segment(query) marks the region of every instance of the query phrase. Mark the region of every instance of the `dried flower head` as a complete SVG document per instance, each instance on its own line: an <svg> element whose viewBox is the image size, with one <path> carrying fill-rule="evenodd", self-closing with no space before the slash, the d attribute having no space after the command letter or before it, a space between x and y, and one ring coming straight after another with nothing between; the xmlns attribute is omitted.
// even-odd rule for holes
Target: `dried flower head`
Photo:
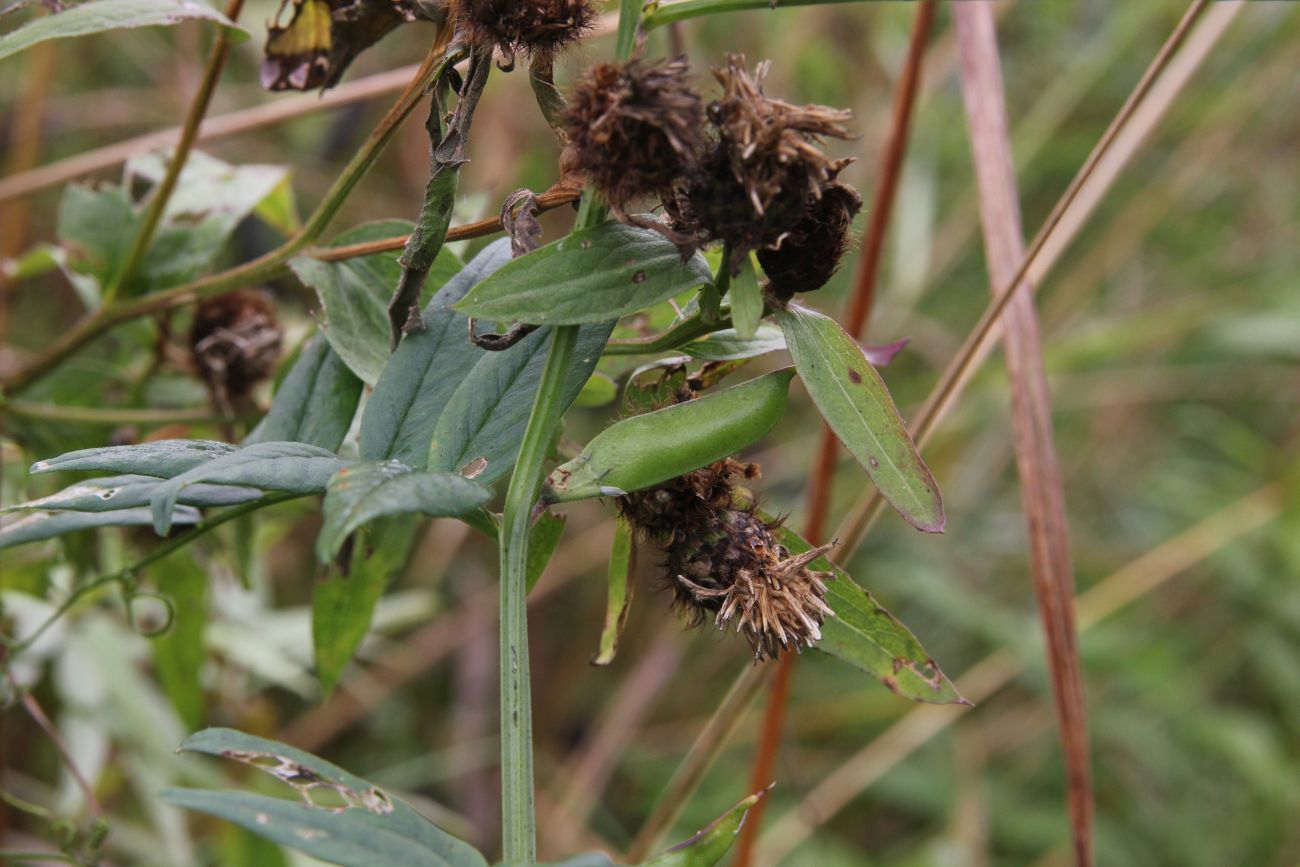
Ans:
<svg viewBox="0 0 1300 867"><path fill-rule="evenodd" d="M798 106L766 96L761 85L769 64L763 63L750 75L741 56L730 55L726 66L713 72L723 89L723 97L710 105L707 114L717 133L717 144L684 186L670 210L678 230L697 239L697 244L720 239L732 249L735 263L751 250L776 246L801 221L810 202L817 202L843 163L827 156L820 147L827 137L848 138L850 133L843 125L850 117L849 112L816 105Z"/></svg>
<svg viewBox="0 0 1300 867"><path fill-rule="evenodd" d="M738 496L735 480L757 478L758 466L726 459L658 487L624 496L620 501L624 514L642 533L657 542L663 554L666 583L673 591L675 605L694 627L712 619L721 630L731 626L746 637L758 660L776 658L784 650L799 649L821 639L820 626L833 612L825 602L826 584L833 574L810 570L807 565L827 551L828 545L793 557L778 541L774 532L780 523L765 521L756 511L749 496Z"/></svg>
<svg viewBox="0 0 1300 867"><path fill-rule="evenodd" d="M455 0L459 32L464 40L472 44L495 46L511 58L516 52L550 58L578 40L590 30L597 16L594 0Z"/></svg>
<svg viewBox="0 0 1300 867"><path fill-rule="evenodd" d="M246 399L255 385L273 372L280 351L282 333L277 322L273 305L265 293L252 290L239 290L207 299L198 305L189 336L192 360L199 375L207 384L220 411L228 415L233 414L237 405Z"/></svg>
<svg viewBox="0 0 1300 867"><path fill-rule="evenodd" d="M862 205L861 197L853 187L840 183L833 183L823 189L820 199L810 202L802 218L775 248L759 248L757 257L769 280L769 291L780 304L787 301L796 293L813 291L824 286L835 272L848 246L852 222Z"/></svg>
<svg viewBox="0 0 1300 867"><path fill-rule="evenodd" d="M690 66L683 57L650 65L637 60L624 64L606 63L594 65L576 85L562 122L569 141L563 162L586 174L618 212L634 200L650 196L665 197L693 165L703 145L703 111L700 98L690 83Z"/></svg>

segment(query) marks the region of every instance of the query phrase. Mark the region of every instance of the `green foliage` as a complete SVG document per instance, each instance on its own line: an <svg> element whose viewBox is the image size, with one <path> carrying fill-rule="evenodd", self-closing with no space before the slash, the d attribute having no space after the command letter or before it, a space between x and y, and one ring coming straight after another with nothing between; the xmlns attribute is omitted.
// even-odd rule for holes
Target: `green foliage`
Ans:
<svg viewBox="0 0 1300 867"><path fill-rule="evenodd" d="M44 41L83 36L107 31L139 27L175 25L190 19L208 20L230 29L237 35L246 37L248 33L215 9L200 0L91 0L55 14L38 18L0 37L0 60Z"/></svg>
<svg viewBox="0 0 1300 867"><path fill-rule="evenodd" d="M187 729L196 729L202 724L204 713L204 698L201 671L205 661L204 628L207 621L207 575L195 561L191 551L182 550L156 563L150 570L154 582L169 600L172 611L170 627L152 642L154 665L163 688Z"/></svg>
<svg viewBox="0 0 1300 867"><path fill-rule="evenodd" d="M340 447L352 424L364 384L347 366L324 337L317 335L309 340L283 380L265 418L247 439L246 443L281 441L303 443L334 451Z"/></svg>

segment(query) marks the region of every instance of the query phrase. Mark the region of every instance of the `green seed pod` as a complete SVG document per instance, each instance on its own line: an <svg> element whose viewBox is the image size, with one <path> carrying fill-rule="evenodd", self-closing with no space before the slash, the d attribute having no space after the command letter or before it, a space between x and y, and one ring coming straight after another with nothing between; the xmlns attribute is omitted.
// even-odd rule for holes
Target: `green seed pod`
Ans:
<svg viewBox="0 0 1300 867"><path fill-rule="evenodd" d="M554 470L546 480L540 499L547 504L604 496L616 496L651 487L721 459L755 442L771 430L784 413L787 400L788 385L795 372L792 367L771 373L719 392L622 420L596 435L579 456Z"/></svg>

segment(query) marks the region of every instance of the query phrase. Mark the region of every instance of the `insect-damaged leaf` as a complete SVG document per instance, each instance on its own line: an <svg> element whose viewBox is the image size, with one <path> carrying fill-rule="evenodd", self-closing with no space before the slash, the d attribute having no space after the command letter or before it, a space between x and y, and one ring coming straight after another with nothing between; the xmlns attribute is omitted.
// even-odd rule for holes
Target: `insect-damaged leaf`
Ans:
<svg viewBox="0 0 1300 867"><path fill-rule="evenodd" d="M417 513L432 517L443 517L463 514L486 504L491 497L490 489L455 473L418 471L398 461L360 463L342 468L330 479L323 507L324 523L317 540L316 553L322 562L333 559L349 533L377 518L394 514Z"/></svg>
<svg viewBox="0 0 1300 867"><path fill-rule="evenodd" d="M155 478L139 475L122 475L96 478L77 483L48 496L7 507L2 512L39 509L54 511L107 512L148 506L155 490L163 482ZM220 507L238 505L262 497L262 491L245 487L199 484L188 487L178 499L179 504L200 507Z"/></svg>
<svg viewBox="0 0 1300 867"><path fill-rule="evenodd" d="M323 261L305 255L290 260L289 266L303 283L315 290L321 303L325 321L323 334L335 351L364 382L374 386L391 358L388 306L389 297L401 274L396 252L389 251L340 261ZM337 246L372 241L410 233L410 222L391 220L362 225L339 236L331 246ZM431 269L425 290L439 288L461 270L461 264L449 250L442 249Z"/></svg>
<svg viewBox="0 0 1300 867"><path fill-rule="evenodd" d="M945 520L939 488L911 439L882 379L857 344L833 319L807 309L792 306L777 316L800 376L815 404L846 449L856 458L891 505L914 527L929 532L942 532Z"/></svg>
<svg viewBox="0 0 1300 867"><path fill-rule="evenodd" d="M52 15L42 16L15 30L0 37L0 60L46 40L75 37L111 30L148 26L174 25L188 19L207 19L228 28L239 38L247 38L247 32L211 6L198 0L93 0Z"/></svg>
<svg viewBox="0 0 1300 867"><path fill-rule="evenodd" d="M280 743L254 737L229 729L207 729L188 738L180 750L236 759L263 770L296 790L302 800L289 800L235 792L169 788L160 793L161 799L172 806L204 812L234 822L254 833L327 862L348 867L486 867L487 862L474 848L439 829L409 806L370 783L312 755Z"/></svg>
<svg viewBox="0 0 1300 867"><path fill-rule="evenodd" d="M344 363L323 336L317 334L306 345L277 389L268 414L248 438L245 444L280 441L305 443L333 451L341 445L351 425L363 388L363 383Z"/></svg>
<svg viewBox="0 0 1300 867"><path fill-rule="evenodd" d="M465 315L500 321L515 321L545 325L585 324L613 320L711 281L707 262L698 254L684 264L677 248L657 232L609 222L576 232L514 260L470 291L455 307Z"/></svg>
<svg viewBox="0 0 1300 867"><path fill-rule="evenodd" d="M946 676L911 632L841 569L823 556L808 564L808 569L834 572L834 580L828 581L825 601L835 613L821 625L822 639L814 644L813 648L840 659L872 675L897 694L918 701L943 704L967 704ZM780 542L794 555L811 550L813 546L788 528L780 526L775 531Z"/></svg>

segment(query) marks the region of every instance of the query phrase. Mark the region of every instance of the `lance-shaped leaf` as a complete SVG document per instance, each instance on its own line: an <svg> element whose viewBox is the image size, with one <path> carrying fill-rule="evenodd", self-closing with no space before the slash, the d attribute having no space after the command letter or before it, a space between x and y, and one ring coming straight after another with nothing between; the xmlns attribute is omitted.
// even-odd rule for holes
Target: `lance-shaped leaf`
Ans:
<svg viewBox="0 0 1300 867"><path fill-rule="evenodd" d="M621 516L616 520L614 541L611 551L607 577L608 581L607 608L597 654L592 661L592 665L607 666L614 660L618 643L630 608L631 596L628 580L631 564L633 533L631 524Z"/></svg>
<svg viewBox="0 0 1300 867"><path fill-rule="evenodd" d="M821 625L822 639L811 647L847 662L870 674L898 695L918 701L943 704L968 704L912 633L845 572L823 556L807 564L810 570L833 572L835 579L827 582L826 602L835 613ZM813 546L791 530L782 525L775 530L781 544L794 556L811 550ZM762 515L770 523L778 523L769 515Z"/></svg>
<svg viewBox="0 0 1300 867"><path fill-rule="evenodd" d="M303 443L281 442L256 443L232 453L216 458L168 480L156 489L151 500L155 530L163 536L170 530L172 512L181 493L190 485L200 482L248 486L264 490L306 495L325 491L329 479L346 463L332 452Z"/></svg>
<svg viewBox="0 0 1300 867"><path fill-rule="evenodd" d="M856 458L891 505L913 526L927 532L942 532L945 521L942 501L937 484L915 447L881 377L853 339L831 318L794 305L777 316L801 379L824 418L848 451Z"/></svg>
<svg viewBox="0 0 1300 867"><path fill-rule="evenodd" d="M758 281L753 254L749 254L742 261L739 274L732 278L728 293L730 300L731 317L737 334L741 339L747 340L754 337L764 314L764 298Z"/></svg>
<svg viewBox="0 0 1300 867"><path fill-rule="evenodd" d="M444 517L464 514L485 505L491 498L491 489L454 473L418 471L398 461L360 463L341 468L330 480L323 506L324 523L317 540L316 553L322 562L332 559L338 552L347 536L358 528L379 517L408 513L418 513L430 517Z"/></svg>
<svg viewBox="0 0 1300 867"><path fill-rule="evenodd" d="M324 317L323 335L335 352L366 384L375 385L391 357L388 301L402 273L396 253L390 251L338 261L323 261L305 255L290 260L289 266L302 282L316 291ZM406 221L391 220L364 224L339 236L331 246L339 246L373 241L411 233L412 224ZM449 250L441 250L432 264L426 288L438 289L461 270L461 264Z"/></svg>
<svg viewBox="0 0 1300 867"><path fill-rule="evenodd" d="M712 281L706 260L698 254L683 264L678 248L655 231L609 222L576 232L514 260L468 293L455 307L465 315L498 321L515 321L545 325L585 324L613 320Z"/></svg>
<svg viewBox="0 0 1300 867"><path fill-rule="evenodd" d="M59 471L97 471L144 475L160 478L170 478L220 456L228 455L237 451L237 447L228 443L214 441L177 439L157 441L125 446L114 446L73 451L56 457L36 462L30 469L31 474Z"/></svg>
<svg viewBox="0 0 1300 867"><path fill-rule="evenodd" d="M81 530L109 526L136 526L147 525L152 522L152 512L144 507L106 512L38 511L24 516L0 528L0 549L46 539ZM198 510L189 507L181 506L175 509L172 519L173 524L195 524L201 519Z"/></svg>
<svg viewBox="0 0 1300 867"><path fill-rule="evenodd" d="M766 796L771 786L742 800L721 816L689 839L661 854L643 862L642 867L713 867L725 856L743 825L749 810Z"/></svg>
<svg viewBox="0 0 1300 867"><path fill-rule="evenodd" d="M322 336L317 335L308 342L277 389L268 414L246 441L246 445L261 442L301 442L333 451L339 448L352 424L363 388L363 383L348 367Z"/></svg>
<svg viewBox="0 0 1300 867"><path fill-rule="evenodd" d="M173 25L189 19L209 20L231 29L240 38L246 38L247 33L211 6L198 0L93 0L52 15L42 16L0 37L0 60L43 41L82 36L105 31L138 27Z"/></svg>
<svg viewBox="0 0 1300 867"><path fill-rule="evenodd" d="M163 483L159 479L140 475L123 475L90 479L70 486L54 494L8 507L0 511L30 510L104 512L148 506L157 487ZM187 487L178 500L179 504L200 507L220 507L238 505L262 497L262 492L253 488L202 484Z"/></svg>
<svg viewBox="0 0 1300 867"><path fill-rule="evenodd" d="M705 338L687 343L680 349L694 358L711 361L725 361L745 359L787 349L786 341L783 333L777 326L765 323L756 326L754 334L748 338L742 337L736 329L726 329L715 332Z"/></svg>
<svg viewBox="0 0 1300 867"><path fill-rule="evenodd" d="M486 867L486 861L475 849L438 828L405 803L370 783L302 750L228 729L206 729L185 740L180 750L230 758L263 770L294 789L301 799L292 800L235 792L169 788L160 793L161 800L175 807L195 810L229 820L258 835L333 864L356 867Z"/></svg>

